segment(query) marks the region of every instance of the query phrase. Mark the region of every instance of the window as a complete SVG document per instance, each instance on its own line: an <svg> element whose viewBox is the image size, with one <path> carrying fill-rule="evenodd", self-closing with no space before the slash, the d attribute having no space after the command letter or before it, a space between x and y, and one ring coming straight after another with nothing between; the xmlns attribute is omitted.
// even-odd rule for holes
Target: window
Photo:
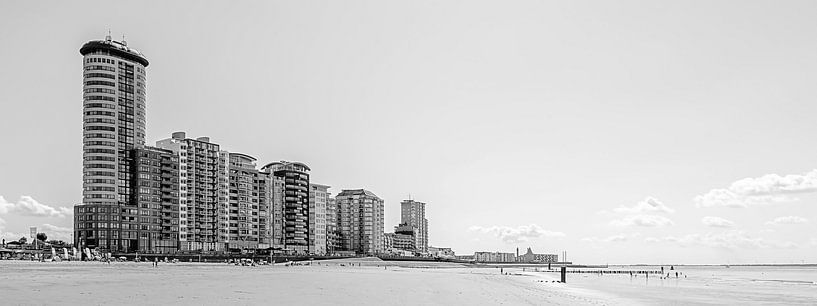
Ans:
<svg viewBox="0 0 817 306"><path fill-rule="evenodd" d="M85 130L91 131L94 130L111 131L115 131L115 129L114 127L102 126L89 126L85 127Z"/></svg>
<svg viewBox="0 0 817 306"><path fill-rule="evenodd" d="M102 78L115 79L116 77L116 76L112 74L102 73L86 73L84 76L87 78Z"/></svg>
<svg viewBox="0 0 817 306"><path fill-rule="evenodd" d="M99 85L115 87L115 83L114 82L102 81L98 81L94 80L92 81L86 81L85 84L87 86L95 85Z"/></svg>
<svg viewBox="0 0 817 306"><path fill-rule="evenodd" d="M115 117L115 112L105 111L86 111L85 114L87 116L106 116Z"/></svg>
<svg viewBox="0 0 817 306"><path fill-rule="evenodd" d="M91 169L115 169L115 165L111 164L88 164L87 163L86 168Z"/></svg>
<svg viewBox="0 0 817 306"><path fill-rule="evenodd" d="M116 93L114 89L106 88L88 88L83 91L86 93L105 93L114 94Z"/></svg>

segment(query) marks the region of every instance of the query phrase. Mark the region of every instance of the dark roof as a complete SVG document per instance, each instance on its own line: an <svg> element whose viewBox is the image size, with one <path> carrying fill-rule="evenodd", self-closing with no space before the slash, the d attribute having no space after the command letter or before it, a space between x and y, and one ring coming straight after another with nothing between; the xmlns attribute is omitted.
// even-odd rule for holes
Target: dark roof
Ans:
<svg viewBox="0 0 817 306"><path fill-rule="evenodd" d="M342 196L359 195L364 195L381 199L372 192L364 189L355 189L353 190L341 190L343 191L336 196L340 197Z"/></svg>
<svg viewBox="0 0 817 306"><path fill-rule="evenodd" d="M293 162L281 161L279 162L272 162L267 164L262 167L262 169L268 169L276 165L283 165L281 166L291 165L300 166L304 168L308 171L312 171L311 170L308 166L303 163L299 162Z"/></svg>
<svg viewBox="0 0 817 306"><path fill-rule="evenodd" d="M128 47L123 43L111 40L93 40L84 44L80 50L80 52L83 56L98 50L104 50L109 52L113 55L129 60L137 62L147 67L149 63L142 53L136 50Z"/></svg>
<svg viewBox="0 0 817 306"><path fill-rule="evenodd" d="M245 158L253 161L257 161L257 159L249 155L241 153L234 152L230 152L229 154Z"/></svg>

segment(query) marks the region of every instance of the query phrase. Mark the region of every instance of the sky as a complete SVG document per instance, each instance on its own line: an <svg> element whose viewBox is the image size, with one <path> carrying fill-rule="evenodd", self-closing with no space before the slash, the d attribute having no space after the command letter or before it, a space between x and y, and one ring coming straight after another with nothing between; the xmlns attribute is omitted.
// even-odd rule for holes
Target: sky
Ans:
<svg viewBox="0 0 817 306"><path fill-rule="evenodd" d="M457 254L487 251L557 253L567 250L568 260L583 263L817 263L817 102L817 1L298 1L184 2L4 1L0 5L0 237L15 240L35 226L53 238L71 240L72 206L81 202L82 124L82 58L78 50L86 41L104 38L108 31L147 56L147 144L169 137L173 131L186 131L189 137L207 136L227 150L253 155L262 163L281 160L300 161L312 167L311 181L332 186L331 193L364 187L385 200L386 233L399 223L399 202L409 197L425 203L431 246L452 247Z"/></svg>

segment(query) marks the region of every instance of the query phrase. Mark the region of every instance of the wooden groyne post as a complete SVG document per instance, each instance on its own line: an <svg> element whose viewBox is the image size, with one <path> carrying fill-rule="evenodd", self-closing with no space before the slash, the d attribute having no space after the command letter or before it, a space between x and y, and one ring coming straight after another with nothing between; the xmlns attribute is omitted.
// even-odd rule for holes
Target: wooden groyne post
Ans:
<svg viewBox="0 0 817 306"><path fill-rule="evenodd" d="M561 281L562 283L566 283L566 273L567 271L565 266L562 266L561 269Z"/></svg>

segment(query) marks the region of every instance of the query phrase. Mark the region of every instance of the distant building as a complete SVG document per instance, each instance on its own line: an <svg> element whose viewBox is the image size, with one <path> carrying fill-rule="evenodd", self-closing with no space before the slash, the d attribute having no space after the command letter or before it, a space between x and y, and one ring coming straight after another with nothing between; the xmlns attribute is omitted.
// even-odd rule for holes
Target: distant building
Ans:
<svg viewBox="0 0 817 306"><path fill-rule="evenodd" d="M327 235L326 231L327 227L327 218L326 216L327 206L332 195L328 192L329 186L312 183L310 186L309 211L309 225L310 247L310 254L325 255L327 251Z"/></svg>
<svg viewBox="0 0 817 306"><path fill-rule="evenodd" d="M412 252L416 252L416 244L415 246L416 241L413 233L409 231L400 231L396 229L394 233L389 233L392 238L392 246L390 247L397 249Z"/></svg>
<svg viewBox="0 0 817 306"><path fill-rule="evenodd" d="M303 163L282 161L266 164L261 170L271 175L270 183L272 191L271 209L272 229L272 248L295 254L310 254L309 219L310 214L309 191L309 172L312 170Z"/></svg>
<svg viewBox="0 0 817 306"><path fill-rule="evenodd" d="M455 253L451 248L437 247L429 246L428 251L429 255L433 257L448 258L455 258Z"/></svg>
<svg viewBox="0 0 817 306"><path fill-rule="evenodd" d="M343 251L353 251L358 254L371 255L382 253L384 250L383 246L384 242L384 226L383 219L384 201L370 191L362 189L344 190L336 196L336 203L338 208L339 220L338 226L340 230L340 246Z"/></svg>
<svg viewBox="0 0 817 306"><path fill-rule="evenodd" d="M269 212L267 174L257 171L256 164L256 158L245 154L237 153L228 153L229 189L229 206L228 216L229 224L227 228L228 240L228 246L231 251L237 251L269 247L270 243L269 230L267 226L267 217Z"/></svg>
<svg viewBox="0 0 817 306"><path fill-rule="evenodd" d="M327 253L334 254L337 249L338 251L340 244L340 233L338 229L338 217L339 217L337 208L336 199L330 196L327 198L326 215L326 243Z"/></svg>
<svg viewBox="0 0 817 306"><path fill-rule="evenodd" d="M455 255L455 259L459 260L468 261L474 261L475 258L474 255Z"/></svg>
<svg viewBox="0 0 817 306"><path fill-rule="evenodd" d="M474 252L474 260L478 262L516 262L516 257L514 253L490 252Z"/></svg>
<svg viewBox="0 0 817 306"><path fill-rule="evenodd" d="M529 246L526 253L522 255L518 256L517 261L521 262L536 263L553 263L558 262L558 255L554 254L534 254Z"/></svg>
<svg viewBox="0 0 817 306"><path fill-rule="evenodd" d="M112 252L133 250L142 246L131 245L138 241L134 216L128 213L138 210L131 201L135 187L131 186L132 174L130 170L132 149L142 148L145 143L146 86L145 69L149 64L146 58L138 51L129 47L125 41L115 41L109 36L102 40L93 40L84 44L79 51L83 58L83 102L82 107L83 121L82 204L74 206L74 243L80 247L98 248ZM124 231L119 224L128 225ZM120 236L124 232L126 238Z"/></svg>
<svg viewBox="0 0 817 306"><path fill-rule="evenodd" d="M392 249L394 246L394 233L384 233L384 249L387 250Z"/></svg>
<svg viewBox="0 0 817 306"><path fill-rule="evenodd" d="M412 200L405 200L401 202L401 225L406 225L414 228L414 235L416 252L423 253L428 253L428 221L425 215L425 203L419 202Z"/></svg>
<svg viewBox="0 0 817 306"><path fill-rule="evenodd" d="M187 138L185 132L173 132L170 138L157 141L155 146L175 152L179 159L179 249L185 251L226 251L225 247L229 240L229 191L228 152L221 150L220 145L210 142L210 137Z"/></svg>
<svg viewBox="0 0 817 306"><path fill-rule="evenodd" d="M179 163L178 158L172 151L151 147L146 147L138 149L134 149L131 155L133 159L131 167L133 192L131 194L132 208L122 215L131 216L126 218L134 220L138 227L133 227L120 233L120 238L131 240L138 239L135 249L139 252L172 253L178 250L179 227L178 220L179 213L178 184Z"/></svg>

